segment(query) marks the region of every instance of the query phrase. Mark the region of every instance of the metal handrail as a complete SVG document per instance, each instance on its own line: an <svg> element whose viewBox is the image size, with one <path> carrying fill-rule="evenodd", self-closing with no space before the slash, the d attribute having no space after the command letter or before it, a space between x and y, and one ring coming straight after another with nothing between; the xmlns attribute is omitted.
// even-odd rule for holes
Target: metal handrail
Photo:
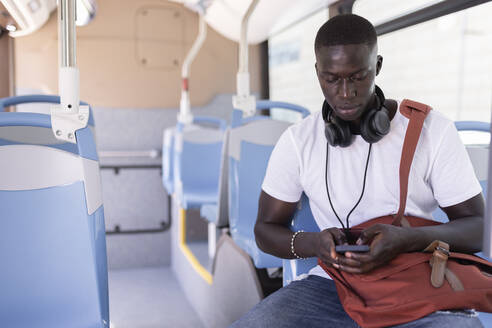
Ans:
<svg viewBox="0 0 492 328"><path fill-rule="evenodd" d="M119 158L123 157L127 158L130 157L134 157L141 158L139 157L149 158L156 159L154 158L158 158L162 155L160 150L153 149L151 150L139 150L135 151L131 150L113 151L99 151L99 157L102 158Z"/></svg>
<svg viewBox="0 0 492 328"><path fill-rule="evenodd" d="M490 133L491 128L491 124L486 122L478 121L457 121L456 120L455 125L458 131L473 131L488 132Z"/></svg>

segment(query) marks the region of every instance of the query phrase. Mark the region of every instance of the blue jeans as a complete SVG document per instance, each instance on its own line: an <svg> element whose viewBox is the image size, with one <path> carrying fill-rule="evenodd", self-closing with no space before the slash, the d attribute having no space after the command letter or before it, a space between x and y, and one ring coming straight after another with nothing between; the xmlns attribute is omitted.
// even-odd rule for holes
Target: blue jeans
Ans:
<svg viewBox="0 0 492 328"><path fill-rule="evenodd" d="M352 328L359 328L356 322L349 317L342 307L337 294L334 282L329 279L311 275L306 279L295 281L267 297L236 322L232 324L230 328L246 327L259 328L263 327L274 328L302 328L306 327L313 328ZM412 322L396 326L400 328L438 328L449 327L470 328L483 327L474 311L439 311Z"/></svg>

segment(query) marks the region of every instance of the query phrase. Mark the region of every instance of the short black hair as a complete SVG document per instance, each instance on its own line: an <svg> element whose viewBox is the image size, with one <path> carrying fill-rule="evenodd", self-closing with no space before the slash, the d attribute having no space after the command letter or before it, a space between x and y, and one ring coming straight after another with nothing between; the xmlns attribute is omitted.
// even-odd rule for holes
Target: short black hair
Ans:
<svg viewBox="0 0 492 328"><path fill-rule="evenodd" d="M317 33L315 41L315 51L318 51L321 47L338 45L359 44L366 44L373 47L377 42L377 35L374 26L366 19L360 16L353 14L341 14L333 17L321 26Z"/></svg>

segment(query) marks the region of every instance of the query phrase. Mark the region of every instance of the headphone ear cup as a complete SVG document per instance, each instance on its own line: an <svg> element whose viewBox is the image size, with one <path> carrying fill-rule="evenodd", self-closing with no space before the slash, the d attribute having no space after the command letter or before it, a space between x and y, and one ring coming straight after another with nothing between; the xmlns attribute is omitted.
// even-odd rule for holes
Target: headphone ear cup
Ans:
<svg viewBox="0 0 492 328"><path fill-rule="evenodd" d="M340 138L340 134L335 124L329 122L325 122L325 136L328 142L331 146L338 146L339 144Z"/></svg>
<svg viewBox="0 0 492 328"><path fill-rule="evenodd" d="M385 107L382 107L380 110L374 109L369 110L367 114L363 118L360 125L361 135L367 143L374 143L379 141L384 136L389 133L390 127L390 121L388 113Z"/></svg>
<svg viewBox="0 0 492 328"><path fill-rule="evenodd" d="M350 130L349 124L343 121L339 120L334 116L332 114L332 110L328 103L324 100L322 108L322 117L325 123L325 136L329 144L333 146L338 146L345 147L349 146L352 142L353 136Z"/></svg>
<svg viewBox="0 0 492 328"><path fill-rule="evenodd" d="M327 123L325 126L325 134L329 143L333 146L347 147L351 144L353 140L353 136L350 130L349 124L344 121L340 120L339 121L336 117L332 117L333 123ZM334 143L330 143L330 139L332 139L332 136L337 136L334 139L333 137Z"/></svg>
<svg viewBox="0 0 492 328"><path fill-rule="evenodd" d="M388 133L390 129L390 121L389 114L386 108L382 107L381 109L374 114L374 118L371 121L371 127L376 133L382 137Z"/></svg>

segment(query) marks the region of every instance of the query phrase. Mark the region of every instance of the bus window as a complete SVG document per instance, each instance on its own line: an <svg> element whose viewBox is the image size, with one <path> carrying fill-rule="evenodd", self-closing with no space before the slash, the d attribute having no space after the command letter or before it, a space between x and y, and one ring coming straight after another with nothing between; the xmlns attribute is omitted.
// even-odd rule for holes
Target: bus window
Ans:
<svg viewBox="0 0 492 328"><path fill-rule="evenodd" d="M420 9L444 1L442 0L419 0L405 1L383 0L356 0L352 8L353 13L364 17L372 22L376 26L387 21L395 18L415 11Z"/></svg>
<svg viewBox="0 0 492 328"><path fill-rule="evenodd" d="M492 3L487 3L384 35L379 37L379 52L384 58L383 68L377 80L388 96L398 99L409 98L429 104L453 120L458 121L465 120L490 121L490 115L492 95L492 62L489 55L492 50L492 22L489 18L492 13ZM467 133L463 135L465 143L488 143L490 137L484 133ZM354 13L374 16L370 11L377 12L377 6L354 6Z"/></svg>
<svg viewBox="0 0 492 328"><path fill-rule="evenodd" d="M269 46L269 88L271 100L280 100L295 103L308 108L311 112L320 110L323 101L323 97L318 82L315 71L315 67L314 40L318 29L328 18L328 9L324 9L283 31L269 38L268 42ZM289 117L297 114L275 109L271 114L278 119L295 121L298 117Z"/></svg>

